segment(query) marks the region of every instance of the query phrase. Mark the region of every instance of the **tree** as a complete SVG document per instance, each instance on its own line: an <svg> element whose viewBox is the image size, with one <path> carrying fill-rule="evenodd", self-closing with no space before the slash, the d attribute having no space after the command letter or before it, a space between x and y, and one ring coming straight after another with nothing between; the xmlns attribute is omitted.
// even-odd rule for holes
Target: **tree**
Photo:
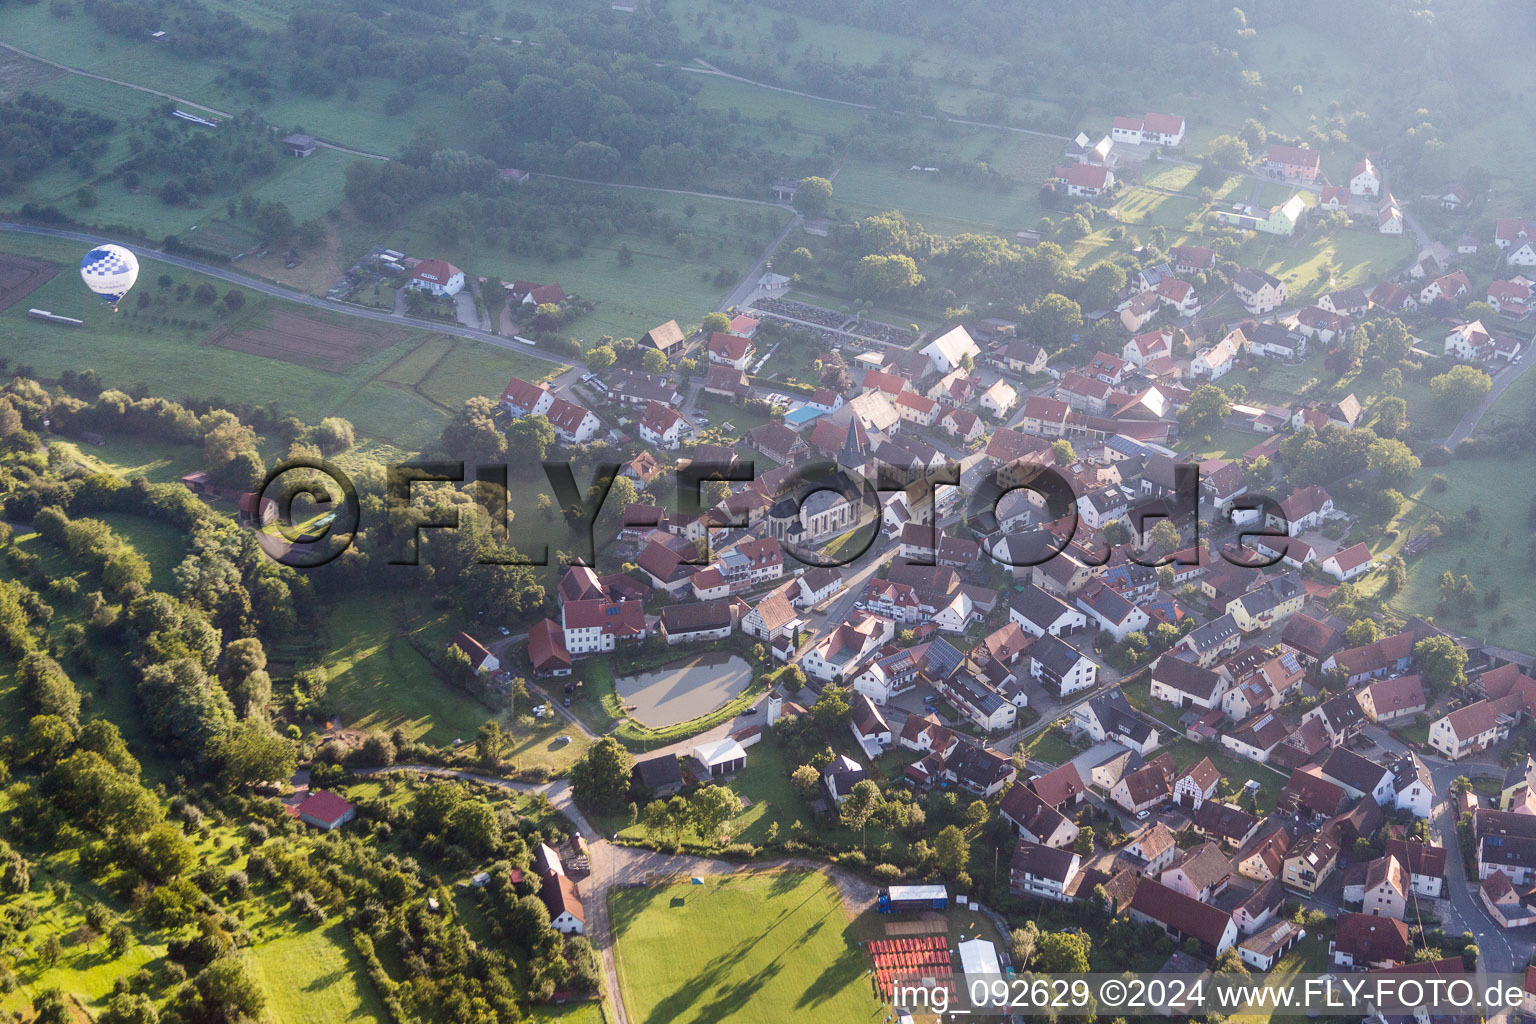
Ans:
<svg viewBox="0 0 1536 1024"><path fill-rule="evenodd" d="M341 453L351 448L355 442L355 434L353 426L348 420L334 415L323 419L313 432L314 441L320 447L322 454L328 457Z"/></svg>
<svg viewBox="0 0 1536 1024"><path fill-rule="evenodd" d="M1247 141L1232 134L1224 134L1213 138L1206 153L1217 165L1229 169L1246 169L1252 161Z"/></svg>
<svg viewBox="0 0 1536 1024"><path fill-rule="evenodd" d="M840 727L847 721L850 711L847 688L838 686L827 686L810 709L810 714L819 727L829 732Z"/></svg>
<svg viewBox="0 0 1536 1024"><path fill-rule="evenodd" d="M621 806L629 785L634 759L613 736L605 736L592 746L571 769L572 788L578 800L598 810L610 811Z"/></svg>
<svg viewBox="0 0 1536 1024"><path fill-rule="evenodd" d="M646 349L642 356L642 367L647 373L662 374L666 373L669 367L668 360L664 353L656 349Z"/></svg>
<svg viewBox="0 0 1536 1024"><path fill-rule="evenodd" d="M1090 970L1089 956L1091 949L1091 939L1084 932L1066 933L1052 932L1041 935L1038 940L1035 967L1041 973L1062 974L1083 974Z"/></svg>
<svg viewBox="0 0 1536 1024"><path fill-rule="evenodd" d="M507 426L504 451L517 451L520 457L542 462L558 440L553 426L544 415L520 417ZM489 429L494 430L494 423L490 423Z"/></svg>
<svg viewBox="0 0 1536 1024"><path fill-rule="evenodd" d="M939 870L952 877L956 877L968 869L970 861L970 846L965 836L958 827L951 825L942 829L934 841L934 852Z"/></svg>
<svg viewBox="0 0 1536 1024"><path fill-rule="evenodd" d="M1461 408L1470 406L1487 394L1492 387L1491 377L1484 371L1463 363L1452 368L1448 372L1432 378L1430 382L1431 390L1444 405L1451 408Z"/></svg>
<svg viewBox="0 0 1536 1024"><path fill-rule="evenodd" d="M1095 847L1095 833L1092 827L1085 826L1081 828L1074 843L1074 852L1083 857L1092 857Z"/></svg>
<svg viewBox="0 0 1536 1024"><path fill-rule="evenodd" d="M794 201L797 209L806 216L814 218L824 216L829 210L833 193L832 183L824 177L810 176L800 180Z"/></svg>
<svg viewBox="0 0 1536 1024"><path fill-rule="evenodd" d="M862 847L868 822L879 812L884 801L878 786L873 780L865 779L856 784L840 806L840 819L843 825L847 827L860 829Z"/></svg>
<svg viewBox="0 0 1536 1024"><path fill-rule="evenodd" d="M292 743L275 733L263 718L248 718L237 724L226 740L222 750L223 765L220 774L221 782L227 790L234 790L245 785L263 782L280 782L292 777L296 762L296 752Z"/></svg>
<svg viewBox="0 0 1536 1024"><path fill-rule="evenodd" d="M807 802L814 800L819 794L821 783L821 775L813 765L803 764L796 768L791 774L790 778L801 798Z"/></svg>
<svg viewBox="0 0 1536 1024"><path fill-rule="evenodd" d="M713 311L703 315L701 323L701 331L706 334L723 333L729 332L731 320L727 314Z"/></svg>
<svg viewBox="0 0 1536 1024"><path fill-rule="evenodd" d="M203 306L212 306L218 299L217 291L211 283L203 282L197 286L193 294L194 301Z"/></svg>
<svg viewBox="0 0 1536 1024"><path fill-rule="evenodd" d="M1401 434L1408 425L1407 403L1403 398L1396 396L1388 396L1379 400L1375 405L1376 420L1374 427L1379 435L1386 438L1394 438Z"/></svg>
<svg viewBox="0 0 1536 1024"><path fill-rule="evenodd" d="M1081 306L1077 302L1057 293L1044 295L1027 314L1028 329L1044 348L1054 351L1065 347L1072 343L1072 336L1082 331L1083 323Z"/></svg>
<svg viewBox="0 0 1536 1024"><path fill-rule="evenodd" d="M591 371L600 372L609 368L614 364L616 357L615 351L611 345L598 345L588 352L586 358L586 364Z"/></svg>
<svg viewBox="0 0 1536 1024"><path fill-rule="evenodd" d="M1466 650L1448 636L1432 636L1419 641L1414 647L1414 661L1419 675L1434 688L1439 689L1461 687L1466 681L1464 670L1468 658Z"/></svg>
<svg viewBox="0 0 1536 1024"><path fill-rule="evenodd" d="M502 847L502 830L500 820L494 808L483 799L465 799L449 813L447 820L448 834L452 841L478 856L492 856Z"/></svg>
<svg viewBox="0 0 1536 1024"><path fill-rule="evenodd" d="M1051 447L1056 465L1066 467L1077 461L1075 449L1070 441L1064 438L1053 442Z"/></svg>
<svg viewBox="0 0 1536 1024"><path fill-rule="evenodd" d="M242 308L245 303L245 297L243 291L237 288L231 288L226 293L223 300L226 307L232 312L237 312Z"/></svg>
<svg viewBox="0 0 1536 1024"><path fill-rule="evenodd" d="M124 991L112 996L105 1009L98 1019L99 1024L158 1024L159 1016L154 1002L145 994Z"/></svg>
<svg viewBox="0 0 1536 1024"><path fill-rule="evenodd" d="M1229 414L1231 406L1229 396L1221 389L1211 384L1201 384L1194 389L1185 406L1178 414L1178 419L1183 430L1189 433L1196 433L1219 424L1222 418Z"/></svg>
<svg viewBox="0 0 1536 1024"><path fill-rule="evenodd" d="M1381 474L1384 484L1402 486L1409 482L1413 473L1420 468L1420 461L1402 441L1388 438L1380 438L1371 444L1367 452L1367 467Z"/></svg>
<svg viewBox="0 0 1536 1024"><path fill-rule="evenodd" d="M923 277L918 271L915 261L906 254L887 255L872 254L864 257L856 264L853 274L854 287L864 298L881 299L903 291L909 291L922 283Z"/></svg>
<svg viewBox="0 0 1536 1024"><path fill-rule="evenodd" d="M1350 623L1345 632L1345 639L1347 644L1352 647L1364 646L1376 642L1380 637L1380 632L1375 620L1367 618L1362 618Z"/></svg>
<svg viewBox="0 0 1536 1024"><path fill-rule="evenodd" d="M1154 551L1161 555L1170 553L1178 549L1182 540L1177 529L1171 520L1165 517L1159 520L1149 534L1149 541Z"/></svg>
<svg viewBox="0 0 1536 1024"><path fill-rule="evenodd" d="M1027 970L1036 954L1040 932L1035 921L1029 921L1021 928L1012 929L1009 936L1010 953L1015 964L1021 970Z"/></svg>
<svg viewBox="0 0 1536 1024"><path fill-rule="evenodd" d="M502 752L505 746L505 735L499 722L493 719L485 722L479 729L476 736L476 750L481 763L489 767L499 766Z"/></svg>
<svg viewBox="0 0 1536 1024"><path fill-rule="evenodd" d="M203 1010L209 1020L231 1024L243 1020L260 1020L265 1006L265 997L259 984L250 972L243 959L229 955L214 961L198 974L193 983L203 1005Z"/></svg>
<svg viewBox="0 0 1536 1024"><path fill-rule="evenodd" d="M689 820L695 831L705 843L714 843L719 837L721 829L741 811L741 799L727 787L716 785L707 785L695 792L689 802Z"/></svg>

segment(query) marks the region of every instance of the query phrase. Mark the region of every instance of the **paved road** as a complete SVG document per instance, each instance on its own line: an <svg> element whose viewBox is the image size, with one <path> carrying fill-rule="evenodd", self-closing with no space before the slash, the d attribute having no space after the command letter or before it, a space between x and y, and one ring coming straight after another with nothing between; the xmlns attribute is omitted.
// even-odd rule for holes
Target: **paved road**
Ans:
<svg viewBox="0 0 1536 1024"><path fill-rule="evenodd" d="M429 321L321 298L194 260L138 245L126 244L137 256L206 275L237 286L295 303L341 315L396 325L402 323L425 330L479 341L541 361L568 368L571 362L536 348L484 331L438 321ZM14 232L79 242L86 245L125 244L114 239L67 230L0 222L0 232Z"/></svg>
<svg viewBox="0 0 1536 1024"><path fill-rule="evenodd" d="M757 290L758 281L765 272L772 255L791 233L801 225L803 218L799 213L795 214L773 241L769 243L756 261L748 270L741 280L721 301L716 307L717 311L722 312L745 305Z"/></svg>
<svg viewBox="0 0 1536 1024"><path fill-rule="evenodd" d="M1522 356L1522 360L1518 365L1506 366L1499 370L1494 377L1491 390L1478 404L1474 409L1470 410L1463 416L1445 442L1446 447L1453 449L1463 440L1471 436L1476 430L1480 422L1506 390L1533 365L1536 360L1526 361Z"/></svg>

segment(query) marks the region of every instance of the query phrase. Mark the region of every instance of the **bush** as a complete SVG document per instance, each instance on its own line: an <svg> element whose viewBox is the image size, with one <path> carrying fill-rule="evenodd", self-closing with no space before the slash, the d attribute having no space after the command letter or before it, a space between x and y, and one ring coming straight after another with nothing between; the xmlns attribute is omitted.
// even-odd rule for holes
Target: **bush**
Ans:
<svg viewBox="0 0 1536 1024"><path fill-rule="evenodd" d="M875 866L871 873L875 880L884 884L892 884L900 880L903 876L902 870L894 864L882 863Z"/></svg>
<svg viewBox="0 0 1536 1024"><path fill-rule="evenodd" d="M750 860L757 856L759 851L757 847L748 843L732 843L726 845L717 852L722 859L735 860Z"/></svg>

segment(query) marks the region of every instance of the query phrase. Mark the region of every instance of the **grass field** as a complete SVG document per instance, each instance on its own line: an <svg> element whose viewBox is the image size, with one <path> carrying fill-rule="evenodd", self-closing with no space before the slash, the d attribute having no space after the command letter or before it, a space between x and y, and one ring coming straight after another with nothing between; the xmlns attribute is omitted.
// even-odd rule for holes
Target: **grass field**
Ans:
<svg viewBox="0 0 1536 1024"><path fill-rule="evenodd" d="M242 401L260 405L273 401L309 424L333 414L351 419L359 434L411 453L436 439L453 410L474 394L497 395L512 375L537 380L558 369L557 364L470 340L448 341L439 335L404 327L367 329L392 331L401 341L336 373L205 343L217 329L262 325L273 312L297 308L247 289L247 302L238 315L220 321L206 308L171 300L166 315L209 322L210 330L178 328L128 316L131 300L115 315L83 289L71 267L80 245L6 234L0 241L2 250L50 259L65 269L21 304L0 314L0 331L7 337L7 355L13 366L27 366L48 379L67 369L95 368L106 385L126 388L141 382L157 394L176 399ZM441 354L445 344L450 346L435 370L420 382L420 391L405 390L390 381L426 360L417 350ZM74 330L41 323L25 316L30 305L84 318L87 326ZM165 266L148 262L139 287L160 295L155 281ZM354 325L360 322L329 312L304 310L304 317L321 322ZM172 279L195 286L206 278L175 268ZM95 458L115 449L117 443L84 453Z"/></svg>
<svg viewBox="0 0 1536 1024"><path fill-rule="evenodd" d="M1377 560L1388 557L1419 532L1430 512L1437 512L1446 520L1441 539L1424 553L1410 559L1408 585L1389 601L1395 611L1434 616L1438 603L1441 574L1467 575L1484 598L1496 589L1501 597L1496 608L1481 603L1471 621L1458 611L1437 617L1446 628L1519 650L1536 651L1536 593L1530 588L1530 538L1525 523L1529 490L1511 492L1511 481L1529 479L1536 470L1536 452L1477 460L1456 460L1444 467L1420 470L1405 494L1410 500L1394 526L1400 535L1394 540L1367 539ZM1367 577L1361 590L1373 594L1384 584L1383 573ZM1436 473L1445 476L1448 486L1443 493L1433 493L1428 485ZM1473 504L1481 510L1480 522L1470 525L1461 518Z"/></svg>
<svg viewBox="0 0 1536 1024"><path fill-rule="evenodd" d="M322 926L309 925L292 915L282 928L283 936L256 946L248 952L248 961L267 994L271 1017L280 1024L334 1024L349 1021L382 1021L388 1018L382 1003L368 980L365 966L340 922Z"/></svg>
<svg viewBox="0 0 1536 1024"><path fill-rule="evenodd" d="M881 1021L887 1010L872 993L863 954L850 941L851 921L834 884L821 874L787 872L711 877L704 886L685 885L611 890L610 899L621 985L632 1020L639 1024L743 1024L764 1021L801 1021L810 1024L857 1024Z"/></svg>

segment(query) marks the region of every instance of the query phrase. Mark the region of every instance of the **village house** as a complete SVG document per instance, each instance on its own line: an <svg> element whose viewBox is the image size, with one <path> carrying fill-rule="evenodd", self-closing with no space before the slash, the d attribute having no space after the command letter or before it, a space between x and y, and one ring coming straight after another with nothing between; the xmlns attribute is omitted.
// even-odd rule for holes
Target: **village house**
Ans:
<svg viewBox="0 0 1536 1024"><path fill-rule="evenodd" d="M1425 712L1427 704L1421 679L1416 673L1373 681L1359 691L1359 701L1367 718L1376 723L1386 723L1412 718Z"/></svg>
<svg viewBox="0 0 1536 1024"><path fill-rule="evenodd" d="M1235 944L1238 937L1237 926L1230 913L1195 899L1149 878L1138 879L1128 910L1129 917L1136 922L1154 924L1178 944L1193 938L1199 945L1203 956L1214 958Z"/></svg>
<svg viewBox="0 0 1536 1024"><path fill-rule="evenodd" d="M1288 289L1283 281L1263 271L1242 268L1233 279L1233 290L1239 300L1250 314L1259 315L1271 312L1284 304L1288 297Z"/></svg>
<svg viewBox="0 0 1536 1024"><path fill-rule="evenodd" d="M1239 874L1263 882L1280 879L1283 875L1286 857L1293 843L1293 839L1287 829L1277 825L1239 852L1235 859Z"/></svg>
<svg viewBox="0 0 1536 1024"><path fill-rule="evenodd" d="M1454 761L1479 753L1507 739L1521 709L1518 695L1512 695L1516 699L1503 698L1497 701L1479 700L1448 713L1431 724L1428 740L1429 746L1446 759Z"/></svg>
<svg viewBox="0 0 1536 1024"><path fill-rule="evenodd" d="M1021 839L1018 843L1010 863L1010 891L1021 897L1042 899L1063 903L1071 902L1072 897L1069 893L1080 870L1081 859L1073 850L1053 847Z"/></svg>
<svg viewBox="0 0 1536 1024"><path fill-rule="evenodd" d="M1173 789L1173 801L1179 806L1194 810L1198 810L1215 795L1221 779L1221 775L1209 758L1205 757L1190 767L1176 779Z"/></svg>
<svg viewBox="0 0 1536 1024"><path fill-rule="evenodd" d="M411 276L408 287L426 292L436 297L456 296L463 289L465 282L464 272L452 264L436 259L427 259L417 264Z"/></svg>
<svg viewBox="0 0 1536 1024"><path fill-rule="evenodd" d="M1438 277L1428 283L1420 292L1418 298L1421 305L1428 305L1439 299L1454 302L1467 296L1471 291L1471 284L1465 272L1459 270Z"/></svg>
<svg viewBox="0 0 1536 1024"><path fill-rule="evenodd" d="M682 351L685 340L685 335L675 319L669 321L649 330L637 340L637 344L641 349L648 348L658 350L670 359Z"/></svg>
<svg viewBox="0 0 1536 1024"><path fill-rule="evenodd" d="M1341 582L1351 581L1369 572L1374 565L1370 551L1366 544L1362 542L1328 556L1321 561L1322 570Z"/></svg>
<svg viewBox="0 0 1536 1024"><path fill-rule="evenodd" d="M1527 221L1511 218L1503 218L1496 222L1494 240L1499 249L1504 251L1506 260L1511 266L1536 266L1536 221Z"/></svg>
<svg viewBox="0 0 1536 1024"><path fill-rule="evenodd" d="M735 370L745 371L755 353L755 347L751 339L733 334L713 333L706 347L709 362L727 366Z"/></svg>
<svg viewBox="0 0 1536 1024"><path fill-rule="evenodd" d="M1058 810L1047 803L1027 787L1015 785L1005 794L999 805L999 816L1011 824L1021 839L1056 849L1069 849L1075 841L1080 830L1078 826Z"/></svg>
<svg viewBox="0 0 1536 1024"><path fill-rule="evenodd" d="M1268 147L1265 163L1265 170L1273 177L1282 177L1308 183L1314 182L1320 172L1320 154L1315 150L1271 142Z"/></svg>
<svg viewBox="0 0 1536 1024"><path fill-rule="evenodd" d="M1218 706L1231 683L1230 675L1223 669L1212 670L1192 661L1179 658L1170 653L1166 653L1157 659L1152 668L1150 693L1153 698L1171 703L1180 708L1199 707L1208 710Z"/></svg>
<svg viewBox="0 0 1536 1024"><path fill-rule="evenodd" d="M1231 867L1227 857L1215 843L1207 842L1181 851L1161 873L1159 879L1162 884L1204 903L1210 903L1226 890L1231 880Z"/></svg>
<svg viewBox="0 0 1536 1024"><path fill-rule="evenodd" d="M1086 163L1079 163L1055 167L1053 181L1064 188L1068 196L1097 196L1113 189L1115 182L1115 176L1112 170L1105 166Z"/></svg>
<svg viewBox="0 0 1536 1024"><path fill-rule="evenodd" d="M1144 757L1148 756L1160 743L1160 732L1157 722L1133 708L1120 689L1116 687L1092 698L1072 712L1073 726L1095 743L1112 741Z"/></svg>
<svg viewBox="0 0 1536 1024"><path fill-rule="evenodd" d="M1060 698L1094 686L1097 678L1097 664L1066 642L1052 633L1039 638L1030 651L1030 675Z"/></svg>
<svg viewBox="0 0 1536 1024"><path fill-rule="evenodd" d="M1316 893L1331 876L1336 868L1340 851L1336 830L1328 827L1320 830L1306 833L1292 845L1285 855L1281 880L1287 888L1309 894Z"/></svg>
<svg viewBox="0 0 1536 1024"><path fill-rule="evenodd" d="M1329 955L1336 966L1364 968L1386 968L1406 963L1410 955L1407 925L1402 921L1368 914L1348 913L1339 916L1335 930L1335 937L1329 944Z"/></svg>
<svg viewBox="0 0 1536 1024"><path fill-rule="evenodd" d="M1367 157L1355 164L1349 172L1348 183L1351 195L1375 197L1380 193L1383 179L1371 161Z"/></svg>
<svg viewBox="0 0 1536 1024"><path fill-rule="evenodd" d="M1169 114L1148 113L1141 117L1119 116L1113 117L1111 137L1114 141L1138 145L1152 145L1175 148L1183 144L1186 131L1186 122L1182 116Z"/></svg>

